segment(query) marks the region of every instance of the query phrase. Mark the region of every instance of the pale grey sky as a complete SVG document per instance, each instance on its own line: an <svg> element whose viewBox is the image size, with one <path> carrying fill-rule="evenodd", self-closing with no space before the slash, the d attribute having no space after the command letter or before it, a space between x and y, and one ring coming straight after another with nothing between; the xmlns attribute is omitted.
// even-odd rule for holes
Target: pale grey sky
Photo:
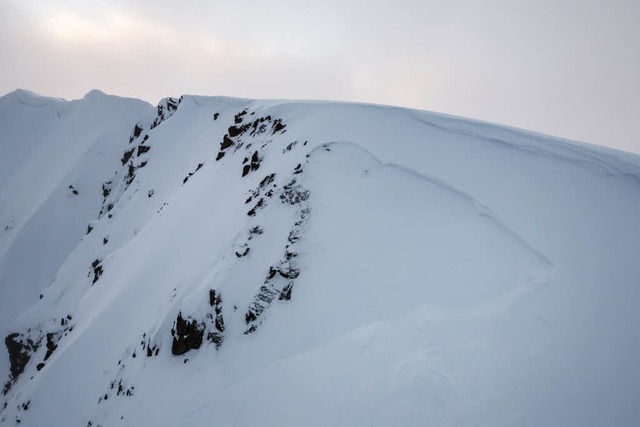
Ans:
<svg viewBox="0 0 640 427"><path fill-rule="evenodd" d="M77 99L93 88L118 95L142 98L154 104L162 97L185 94L218 95L263 98L327 99L381 103L431 110L490 121L640 153L640 0L436 0L366 0L134 0L0 0L0 94L22 87L45 95Z"/></svg>

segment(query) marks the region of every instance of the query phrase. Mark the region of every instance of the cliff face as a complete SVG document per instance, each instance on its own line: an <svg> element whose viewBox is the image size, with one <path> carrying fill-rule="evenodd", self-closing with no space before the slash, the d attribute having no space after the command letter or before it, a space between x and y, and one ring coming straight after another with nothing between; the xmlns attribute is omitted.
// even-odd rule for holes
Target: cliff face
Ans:
<svg viewBox="0 0 640 427"><path fill-rule="evenodd" d="M636 330L640 240L640 159L636 156L487 124L413 110L341 103L265 101L189 96L165 99L155 109L143 102L91 92L82 100L68 102L17 91L0 98L0 326L6 349L0 363L3 382L1 425L167 425L407 425L637 425L640 415L632 397L638 395L640 336Z"/></svg>

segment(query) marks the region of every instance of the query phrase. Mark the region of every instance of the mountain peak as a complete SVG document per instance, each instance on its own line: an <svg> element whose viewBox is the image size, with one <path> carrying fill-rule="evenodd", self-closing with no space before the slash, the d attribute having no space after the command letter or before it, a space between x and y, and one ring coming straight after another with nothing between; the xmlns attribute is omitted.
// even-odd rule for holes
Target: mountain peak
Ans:
<svg viewBox="0 0 640 427"><path fill-rule="evenodd" d="M23 89L17 89L1 97L0 99L12 99L17 101L22 104L36 107L40 107L52 104L58 102L64 102L65 100L61 98L46 97L31 91Z"/></svg>
<svg viewBox="0 0 640 427"><path fill-rule="evenodd" d="M84 98L88 98L99 97L108 96L107 94L100 90L96 89L93 89L91 90L85 94Z"/></svg>
<svg viewBox="0 0 640 427"><path fill-rule="evenodd" d="M633 398L640 379L636 358L640 343L635 331L640 220L639 157L494 125L415 110L358 104L186 96L163 99L155 108L136 100L75 103L74 113L61 117L32 109L9 109L0 118L7 143L0 145L0 325L6 349L0 367L4 383L0 426L7 425L243 425L532 425L602 425L602 419L617 419L622 426L640 424ZM84 99L104 98L103 92L90 91Z"/></svg>

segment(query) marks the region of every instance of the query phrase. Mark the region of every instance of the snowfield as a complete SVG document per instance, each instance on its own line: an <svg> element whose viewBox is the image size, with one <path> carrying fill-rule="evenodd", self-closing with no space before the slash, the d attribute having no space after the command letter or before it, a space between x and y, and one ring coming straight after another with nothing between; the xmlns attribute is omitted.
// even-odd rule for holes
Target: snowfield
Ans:
<svg viewBox="0 0 640 427"><path fill-rule="evenodd" d="M489 124L420 111L372 105L187 96L165 99L157 106L96 91L70 102L18 90L0 98L0 329L6 345L0 358L0 425L71 426L632 426L640 425L640 156Z"/></svg>

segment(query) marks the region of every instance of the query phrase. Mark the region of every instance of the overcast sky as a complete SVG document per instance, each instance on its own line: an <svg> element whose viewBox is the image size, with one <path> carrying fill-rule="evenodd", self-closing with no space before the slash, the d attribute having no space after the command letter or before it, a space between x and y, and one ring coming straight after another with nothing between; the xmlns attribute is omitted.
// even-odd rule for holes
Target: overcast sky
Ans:
<svg viewBox="0 0 640 427"><path fill-rule="evenodd" d="M185 94L222 95L256 98L329 99L399 105L476 118L640 153L640 0L392 0L180 0L0 0L0 94L22 87L41 94L72 99L81 97L93 87L117 95L141 98L155 104L162 97Z"/></svg>

